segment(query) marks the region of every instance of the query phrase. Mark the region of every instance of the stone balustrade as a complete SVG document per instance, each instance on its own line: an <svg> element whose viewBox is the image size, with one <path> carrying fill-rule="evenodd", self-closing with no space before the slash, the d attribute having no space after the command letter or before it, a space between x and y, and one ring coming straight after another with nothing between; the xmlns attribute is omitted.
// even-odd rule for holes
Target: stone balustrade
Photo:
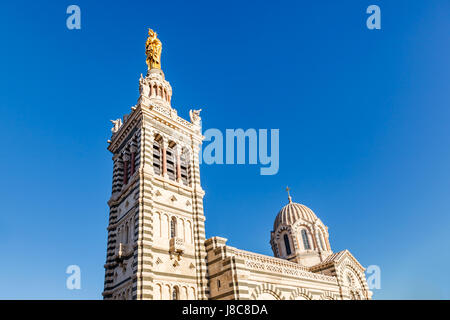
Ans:
<svg viewBox="0 0 450 320"><path fill-rule="evenodd" d="M171 238L169 242L170 252L175 253L182 253L185 251L185 247L184 240L179 238L174 237L172 238Z"/></svg>
<svg viewBox="0 0 450 320"><path fill-rule="evenodd" d="M323 281L336 284L338 280L334 277L311 272L308 267L299 265L299 264L282 259L263 255L251 252L230 247L227 248L230 249L229 253L237 257L242 258L245 262L245 266L251 270L273 272L281 274Z"/></svg>

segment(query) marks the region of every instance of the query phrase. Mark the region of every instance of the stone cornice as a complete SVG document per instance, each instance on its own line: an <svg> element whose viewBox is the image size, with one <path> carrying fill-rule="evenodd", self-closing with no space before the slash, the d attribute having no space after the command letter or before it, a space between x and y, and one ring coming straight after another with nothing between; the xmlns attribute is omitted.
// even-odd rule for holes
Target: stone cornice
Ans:
<svg viewBox="0 0 450 320"><path fill-rule="evenodd" d="M204 138L200 132L195 130L193 124L184 119L180 117L175 113L175 116L171 116L169 111L165 112L164 108L153 104L148 106L142 106L142 113L152 118L173 129L180 131L196 140L199 144Z"/></svg>
<svg viewBox="0 0 450 320"><path fill-rule="evenodd" d="M115 153L129 133L142 118L142 115L145 115L160 122L165 125L182 133L190 137L199 144L204 138L201 133L199 128L190 122L178 116L174 108L172 113L161 106L154 104L147 106L143 104L138 104L136 108L131 113L127 118L127 120L111 138L111 142L107 149L113 153Z"/></svg>
<svg viewBox="0 0 450 320"><path fill-rule="evenodd" d="M135 126L141 118L140 116L142 112L141 106L137 106L127 118L127 120L111 138L111 142L107 149L113 153L116 153L118 148L119 148L123 141L127 138L128 134Z"/></svg>

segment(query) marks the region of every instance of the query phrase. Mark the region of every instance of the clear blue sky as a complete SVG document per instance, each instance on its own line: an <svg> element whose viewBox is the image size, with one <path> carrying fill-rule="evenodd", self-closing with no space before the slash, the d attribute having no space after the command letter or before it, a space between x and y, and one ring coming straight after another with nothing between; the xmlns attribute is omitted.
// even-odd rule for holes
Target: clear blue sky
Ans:
<svg viewBox="0 0 450 320"><path fill-rule="evenodd" d="M108 214L107 201L111 193L112 170L111 154L106 149L111 127L109 120L123 116L137 100L139 75L146 72L144 49L148 26L156 29L163 44L163 69L174 90L173 105L186 119L190 108L202 108L203 128L280 128L280 171L274 176L259 176L259 166L201 165L201 177L205 193L206 237L218 235L228 238L230 245L272 256L269 242L273 221L280 208L287 203L286 185L290 186L294 200L311 207L329 228L333 251L349 249L364 266L375 264L382 268L381 290L375 290L374 298L450 298L450 274L446 268L450 263L450 126L449 1L356 1L202 1L141 1L131 2L99 1L11 1L0 6L0 88L1 180L0 251L3 255L0 270L0 298L100 299L103 286ZM82 274L82 289L70 291L65 288L67 265L80 265ZM382 30L371 31L366 28L366 7L375 3L381 7ZM69 4L79 4L82 13L81 30L67 30L66 9Z"/></svg>

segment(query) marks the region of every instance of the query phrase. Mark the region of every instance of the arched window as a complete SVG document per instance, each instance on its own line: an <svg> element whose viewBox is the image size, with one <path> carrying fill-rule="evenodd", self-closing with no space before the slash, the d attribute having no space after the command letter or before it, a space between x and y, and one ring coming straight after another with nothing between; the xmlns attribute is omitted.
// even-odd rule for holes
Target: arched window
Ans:
<svg viewBox="0 0 450 320"><path fill-rule="evenodd" d="M130 180L132 173L131 171L132 167L132 163L131 165L132 158L130 154L129 154L128 158L129 160L127 162L127 172L126 170L127 174L126 181L128 182ZM133 159L134 161L134 157L133 155Z"/></svg>
<svg viewBox="0 0 450 320"><path fill-rule="evenodd" d="M187 152L183 152L180 156L180 163L181 179L183 184L187 186L189 186L191 177L189 161L189 155Z"/></svg>
<svg viewBox="0 0 450 320"><path fill-rule="evenodd" d="M175 238L176 236L176 226L177 228L176 222L176 218L174 217L172 217L170 227L170 232L171 238Z"/></svg>
<svg viewBox="0 0 450 320"><path fill-rule="evenodd" d="M128 244L129 240L129 226L127 222L126 226L125 239L124 243L125 241L125 244Z"/></svg>
<svg viewBox="0 0 450 320"><path fill-rule="evenodd" d="M129 156L125 154L124 154L122 158L122 168L123 172L122 181L122 186L124 186L128 183L129 167Z"/></svg>
<svg viewBox="0 0 450 320"><path fill-rule="evenodd" d="M320 243L321 250L326 250L324 244L323 237L321 233L322 232L318 232L317 236L319 240L319 245Z"/></svg>
<svg viewBox="0 0 450 320"><path fill-rule="evenodd" d="M284 241L286 250L286 254L289 256L291 254L291 250L288 236L287 234L284 234Z"/></svg>
<svg viewBox="0 0 450 320"><path fill-rule="evenodd" d="M166 168L169 179L174 181L176 180L176 176L175 157L175 153L174 148L173 150L174 145L171 145L167 148L166 153Z"/></svg>
<svg viewBox="0 0 450 320"><path fill-rule="evenodd" d="M172 296L172 300L178 300L179 298L178 287L174 287L173 289Z"/></svg>
<svg viewBox="0 0 450 320"><path fill-rule="evenodd" d="M136 171L137 163L137 139L135 138L133 138L130 149L130 177L133 176Z"/></svg>
<svg viewBox="0 0 450 320"><path fill-rule="evenodd" d="M305 250L310 250L311 248L307 233L305 229L302 229L301 233L304 247Z"/></svg>
<svg viewBox="0 0 450 320"><path fill-rule="evenodd" d="M155 140L153 144L153 163L154 173L157 175L161 175L162 171L162 162L161 164L162 158L161 147L160 143L161 137L159 136L154 138L156 139Z"/></svg>
<svg viewBox="0 0 450 320"><path fill-rule="evenodd" d="M348 286L352 286L353 283L352 278L348 273L347 278Z"/></svg>

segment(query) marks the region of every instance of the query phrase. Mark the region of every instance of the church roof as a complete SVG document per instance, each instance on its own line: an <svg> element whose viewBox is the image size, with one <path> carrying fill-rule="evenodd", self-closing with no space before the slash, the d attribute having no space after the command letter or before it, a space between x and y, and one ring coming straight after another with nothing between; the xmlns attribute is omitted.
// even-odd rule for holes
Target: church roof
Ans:
<svg viewBox="0 0 450 320"><path fill-rule="evenodd" d="M348 252L348 250L343 250L332 254L325 259L321 264L326 264L331 262L338 261L342 256Z"/></svg>
<svg viewBox="0 0 450 320"><path fill-rule="evenodd" d="M283 224L290 225L294 224L297 221L301 219L309 222L314 223L318 218L312 210L306 206L298 203L293 202L289 196L289 203L280 210L275 219L274 226L274 231L276 231L279 226Z"/></svg>
<svg viewBox="0 0 450 320"><path fill-rule="evenodd" d="M366 270L347 249L344 250L340 251L332 254L325 259L325 260L318 264L311 267L309 271L315 272L315 271L323 269L335 264L339 264L340 261L346 256L350 258L355 264L363 270Z"/></svg>

